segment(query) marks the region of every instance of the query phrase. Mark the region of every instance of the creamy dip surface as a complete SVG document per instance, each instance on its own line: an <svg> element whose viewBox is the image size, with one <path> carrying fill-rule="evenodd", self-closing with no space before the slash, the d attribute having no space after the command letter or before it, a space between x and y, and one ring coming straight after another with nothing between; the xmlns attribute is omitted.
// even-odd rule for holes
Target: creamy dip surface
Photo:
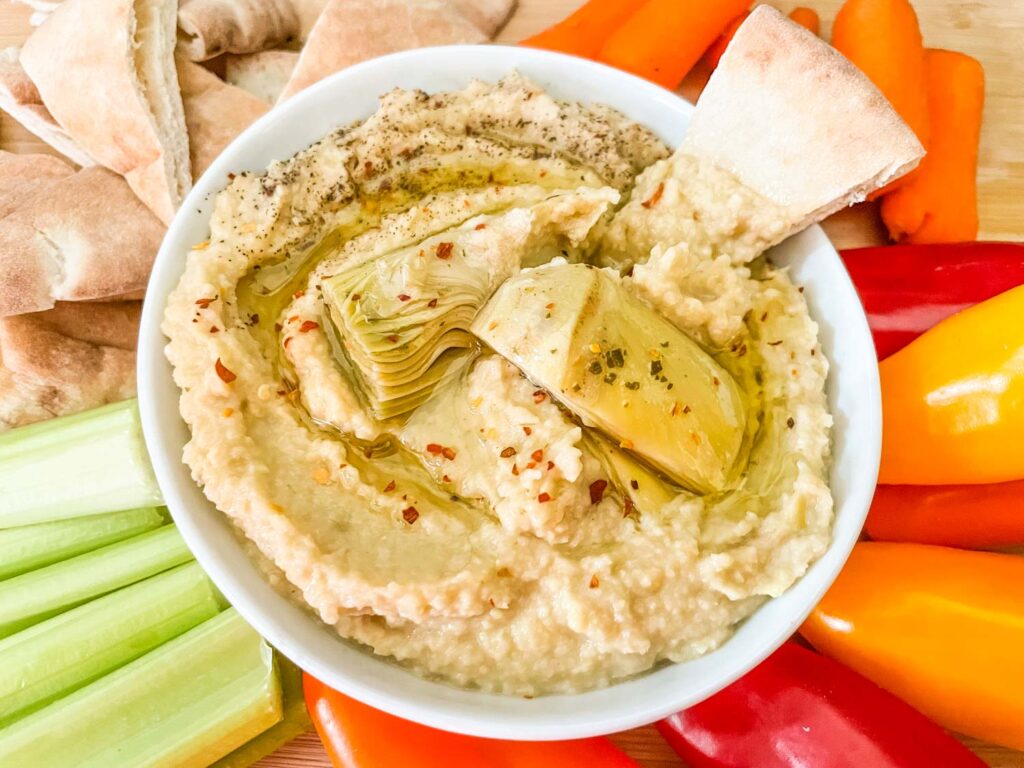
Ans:
<svg viewBox="0 0 1024 768"><path fill-rule="evenodd" d="M591 689L717 648L764 601L787 590L828 547L833 514L828 478L831 418L824 398L828 366L800 289L761 254L791 232L796 218L702 158L669 150L646 129L605 106L562 103L514 73L498 84L477 83L453 93L390 92L374 115L259 173L238 174L218 196L208 241L193 248L162 325L191 438L183 456L206 494L260 553L259 559L338 634L423 675L465 687L530 696Z"/></svg>

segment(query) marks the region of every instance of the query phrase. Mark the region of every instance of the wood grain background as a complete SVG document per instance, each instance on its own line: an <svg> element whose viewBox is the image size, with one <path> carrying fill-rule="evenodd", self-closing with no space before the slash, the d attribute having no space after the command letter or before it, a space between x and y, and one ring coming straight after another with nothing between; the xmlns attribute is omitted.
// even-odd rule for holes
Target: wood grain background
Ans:
<svg viewBox="0 0 1024 768"><path fill-rule="evenodd" d="M912 0L918 12L927 46L961 50L982 61L986 72L986 100L978 178L980 225L979 239L1024 240L1024 55L1024 0L980 0L964 2L949 0ZM581 0L520 0L518 10L498 40L513 43L559 20L580 4ZM831 218L824 226L839 248L884 242L884 233L871 206L865 205ZM683 764L649 726L612 737L645 768L678 768ZM329 768L330 764L315 734L305 735L259 763L260 768ZM19 45L30 31L27 8L0 0L0 45ZM0 119L0 147L15 152L51 151L4 114ZM964 739L989 765L998 768L1024 768L1024 753ZM801 0L819 11L823 24L822 34L827 38L833 16L843 0ZM691 99L698 93L702 74L697 71L679 91ZM779 9L788 12L797 2L772 0Z"/></svg>

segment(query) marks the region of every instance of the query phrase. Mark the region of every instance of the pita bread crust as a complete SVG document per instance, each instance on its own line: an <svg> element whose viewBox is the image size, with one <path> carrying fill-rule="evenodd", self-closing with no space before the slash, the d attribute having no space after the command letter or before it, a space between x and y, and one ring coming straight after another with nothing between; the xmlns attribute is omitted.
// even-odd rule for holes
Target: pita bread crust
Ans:
<svg viewBox="0 0 1024 768"><path fill-rule="evenodd" d="M38 154L21 155L0 150L0 219L8 215L40 193L44 192L59 181L74 174L74 169L69 163L52 155Z"/></svg>
<svg viewBox="0 0 1024 768"><path fill-rule="evenodd" d="M241 89L226 83L203 67L181 56L177 56L178 73L189 136L192 169L196 179L205 171L227 145L246 128L270 109L267 104Z"/></svg>
<svg viewBox="0 0 1024 768"><path fill-rule="evenodd" d="M80 166L93 165L93 159L59 126L43 103L38 91L19 62L19 48L10 47L0 52L0 108L33 134Z"/></svg>
<svg viewBox="0 0 1024 768"><path fill-rule="evenodd" d="M136 197L120 176L95 165L49 186L43 194L37 194L0 221L0 317L48 309L58 300L75 301L100 299L123 295L144 289L154 259L164 233L164 227Z"/></svg>
<svg viewBox="0 0 1024 768"><path fill-rule="evenodd" d="M162 136L151 109L142 93L134 56L136 17L132 0L67 0L28 38L21 52L21 63L41 94L43 101L60 126L96 161L123 175L139 197L165 222L169 222L188 187L187 158L180 161L187 148L183 115L177 125L181 107L175 82L172 94L158 89L150 98L164 102L171 115L173 136ZM159 45L160 36L174 35L174 29L150 29L144 45Z"/></svg>
<svg viewBox="0 0 1024 768"><path fill-rule="evenodd" d="M711 161L734 174L745 185L794 212L797 230L865 197L870 192L914 168L925 154L920 142L875 86L840 53L769 6L759 6L741 25L702 94L681 149Z"/></svg>
<svg viewBox="0 0 1024 768"><path fill-rule="evenodd" d="M50 311L0 319L0 431L132 397L135 393L135 344L141 305L137 302L59 304Z"/></svg>
<svg viewBox="0 0 1024 768"><path fill-rule="evenodd" d="M517 7L517 0L451 0L454 7L483 32L489 38L493 38L505 25Z"/></svg>
<svg viewBox="0 0 1024 768"><path fill-rule="evenodd" d="M299 52L276 49L247 54L225 56L225 79L228 83L244 90L268 104L272 104L276 102L291 76L299 57Z"/></svg>
<svg viewBox="0 0 1024 768"><path fill-rule="evenodd" d="M180 8L178 14L179 39L178 50L192 61L203 61L225 53L249 53L273 48L298 37L300 32L299 19L292 0L187 0Z"/></svg>
<svg viewBox="0 0 1024 768"><path fill-rule="evenodd" d="M389 53L427 46L461 43L480 43L488 39L482 32L451 5L441 0L330 0L312 30L292 75L280 98L283 100L329 75L362 61Z"/></svg>

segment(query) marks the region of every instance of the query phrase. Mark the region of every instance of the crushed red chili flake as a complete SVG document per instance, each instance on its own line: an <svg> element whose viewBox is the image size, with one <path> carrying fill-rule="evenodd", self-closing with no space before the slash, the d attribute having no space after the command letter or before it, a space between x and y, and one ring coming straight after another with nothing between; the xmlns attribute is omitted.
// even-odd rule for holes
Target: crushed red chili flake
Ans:
<svg viewBox="0 0 1024 768"><path fill-rule="evenodd" d="M689 405L685 405L683 409L683 413L688 415L691 411L691 407Z"/></svg>
<svg viewBox="0 0 1024 768"><path fill-rule="evenodd" d="M591 504L597 504L602 501L605 491L608 485L607 481L603 479L599 479L590 484L589 488Z"/></svg>
<svg viewBox="0 0 1024 768"><path fill-rule="evenodd" d="M215 370L219 378L226 383L231 383L237 379L237 376L223 364L219 356L215 362Z"/></svg>
<svg viewBox="0 0 1024 768"><path fill-rule="evenodd" d="M209 330L209 333L214 334L219 332L221 330L216 326L211 326Z"/></svg>
<svg viewBox="0 0 1024 768"><path fill-rule="evenodd" d="M453 252L454 244L450 242L442 242L437 245L436 250L436 257L443 260L447 260L451 258Z"/></svg>
<svg viewBox="0 0 1024 768"><path fill-rule="evenodd" d="M599 580L596 574L591 577L589 584L589 588L594 589L599 587Z"/></svg>
<svg viewBox="0 0 1024 768"><path fill-rule="evenodd" d="M354 293L350 295L350 300L354 302L361 300L361 294L359 293Z"/></svg>
<svg viewBox="0 0 1024 768"><path fill-rule="evenodd" d="M795 426L795 421L793 417L789 417L787 420L787 427L791 429Z"/></svg>
<svg viewBox="0 0 1024 768"><path fill-rule="evenodd" d="M234 180L236 178L236 174L232 172L228 172L226 177L230 180Z"/></svg>
<svg viewBox="0 0 1024 768"><path fill-rule="evenodd" d="M397 297L399 301L404 302L409 301L412 297L407 294L402 293L404 294L399 294Z"/></svg>
<svg viewBox="0 0 1024 768"><path fill-rule="evenodd" d="M512 468L512 475L517 477L520 473L517 465L514 464Z"/></svg>
<svg viewBox="0 0 1024 768"><path fill-rule="evenodd" d="M649 209L655 206L661 200L664 190L664 182L658 184L658 186L652 195L649 199L641 203L644 208Z"/></svg>
<svg viewBox="0 0 1024 768"><path fill-rule="evenodd" d="M635 505L630 496L626 496L624 500L624 504L623 508L624 512L624 517L628 517L633 513L635 509Z"/></svg>
<svg viewBox="0 0 1024 768"><path fill-rule="evenodd" d="M419 516L418 510L414 506L409 506L402 511L402 516L406 523L411 525L416 522Z"/></svg>
<svg viewBox="0 0 1024 768"><path fill-rule="evenodd" d="M554 462L552 461L548 461L547 464L547 470L552 470L555 466Z"/></svg>
<svg viewBox="0 0 1024 768"><path fill-rule="evenodd" d="M442 455L445 459L450 461L455 459L456 455L456 451L452 448L448 447L444 447L442 450Z"/></svg>
<svg viewBox="0 0 1024 768"><path fill-rule="evenodd" d="M451 483L451 480L449 476L445 474L445 475L442 476L442 481L445 483Z"/></svg>
<svg viewBox="0 0 1024 768"><path fill-rule="evenodd" d="M292 336L288 336L284 339L283 344L283 345L286 349L288 347L293 338Z"/></svg>
<svg viewBox="0 0 1024 768"><path fill-rule="evenodd" d="M542 449L536 449L531 455L531 459L536 462L543 461L544 453Z"/></svg>
<svg viewBox="0 0 1024 768"><path fill-rule="evenodd" d="M387 484L383 490L383 492L387 493L396 490L396 482L393 480Z"/></svg>
<svg viewBox="0 0 1024 768"><path fill-rule="evenodd" d="M510 446L511 447L507 447L501 451L500 456L503 458L509 458L516 455L517 452L515 448Z"/></svg>
<svg viewBox="0 0 1024 768"><path fill-rule="evenodd" d="M630 482L630 487L634 490L638 490L639 488L639 484L637 480L633 478Z"/></svg>
<svg viewBox="0 0 1024 768"><path fill-rule="evenodd" d="M274 330L279 333L282 329L283 331L283 326L279 323L275 323L274 326Z"/></svg>
<svg viewBox="0 0 1024 768"><path fill-rule="evenodd" d="M524 432L527 436L529 436L533 433L531 427L527 426L523 426L522 428Z"/></svg>
<svg viewBox="0 0 1024 768"><path fill-rule="evenodd" d="M487 224L481 222L475 226L475 230L479 231L485 229L487 226Z"/></svg>
<svg viewBox="0 0 1024 768"><path fill-rule="evenodd" d="M545 305L545 309L550 310L554 308L555 306L554 302L552 302Z"/></svg>
<svg viewBox="0 0 1024 768"><path fill-rule="evenodd" d="M302 323L299 329L300 333L305 333L320 327L316 321L307 320Z"/></svg>
<svg viewBox="0 0 1024 768"><path fill-rule="evenodd" d="M431 299L428 303L428 307L430 308L434 308L436 307L438 303L438 298L433 298L435 299Z"/></svg>
<svg viewBox="0 0 1024 768"><path fill-rule="evenodd" d="M305 294L305 290L301 289L296 291L292 294L293 299L297 299L302 298Z"/></svg>
<svg viewBox="0 0 1024 768"><path fill-rule="evenodd" d="M543 390L538 390L533 393L533 399L535 403L540 403L544 401L548 395Z"/></svg>
<svg viewBox="0 0 1024 768"><path fill-rule="evenodd" d="M439 444L433 443L429 443L426 447L427 452L433 455L439 455L443 452L443 447Z"/></svg>
<svg viewBox="0 0 1024 768"><path fill-rule="evenodd" d="M398 335L392 334L386 337L387 341L390 343L397 343L399 339Z"/></svg>
<svg viewBox="0 0 1024 768"><path fill-rule="evenodd" d="M546 503L551 500L551 496L546 492L541 492L537 498L539 503Z"/></svg>
<svg viewBox="0 0 1024 768"><path fill-rule="evenodd" d="M216 298L201 298L196 300L195 304L201 308L206 309Z"/></svg>

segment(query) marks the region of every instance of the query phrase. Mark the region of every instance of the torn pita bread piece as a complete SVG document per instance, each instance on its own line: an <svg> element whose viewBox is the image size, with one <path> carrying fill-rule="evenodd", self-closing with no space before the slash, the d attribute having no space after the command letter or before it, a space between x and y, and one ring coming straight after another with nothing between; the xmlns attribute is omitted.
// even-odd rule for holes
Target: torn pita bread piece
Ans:
<svg viewBox="0 0 1024 768"><path fill-rule="evenodd" d="M19 62L19 48L10 47L0 51L0 108L36 136L78 165L85 166L93 164L93 160L59 125L43 103L38 91Z"/></svg>
<svg viewBox="0 0 1024 768"><path fill-rule="evenodd" d="M461 43L480 43L487 39L485 34L448 3L441 0L330 0L312 30L289 81L281 96L283 100L329 75L362 61L389 53L427 46Z"/></svg>
<svg viewBox="0 0 1024 768"><path fill-rule="evenodd" d="M758 6L739 28L699 99L681 148L733 173L743 184L793 212L795 232L848 205L864 200L867 194L913 169L924 155L924 147L869 79L835 49L770 6Z"/></svg>
<svg viewBox="0 0 1024 768"><path fill-rule="evenodd" d="M482 31L489 38L493 38L505 25L517 7L517 0L451 0L451 2L458 11Z"/></svg>
<svg viewBox="0 0 1024 768"><path fill-rule="evenodd" d="M263 101L272 104L276 102L291 76L299 57L299 53L287 50L269 50L255 53L226 56L224 77L227 82L244 90Z"/></svg>
<svg viewBox="0 0 1024 768"><path fill-rule="evenodd" d="M226 83L203 67L179 55L177 59L178 74L189 137L191 167L196 179L205 171L227 145L248 126L269 110L269 105L242 89Z"/></svg>
<svg viewBox="0 0 1024 768"><path fill-rule="evenodd" d="M76 171L69 163L52 155L40 154L17 154L0 150L0 219L8 215L60 181L73 175Z"/></svg>
<svg viewBox="0 0 1024 768"><path fill-rule="evenodd" d="M188 141L173 55L176 31L176 3L159 0L67 0L28 38L21 52L21 62L54 118L91 158L124 176L139 198L164 222L169 222L191 184Z"/></svg>
<svg viewBox="0 0 1024 768"><path fill-rule="evenodd" d="M250 53L277 47L290 40L297 39L299 34L299 21L292 0L184 0L178 12L179 52L194 61L203 61L225 53Z"/></svg>
<svg viewBox="0 0 1024 768"><path fill-rule="evenodd" d="M130 398L135 395L135 349L141 306L139 302L58 303L52 310L0 319L0 431Z"/></svg>
<svg viewBox="0 0 1024 768"><path fill-rule="evenodd" d="M37 12L49 14L56 10L64 0L14 0L12 1L28 7Z"/></svg>
<svg viewBox="0 0 1024 768"><path fill-rule="evenodd" d="M70 301L94 300L120 296L144 289L151 267L165 230L162 224L138 199L120 176L99 166L92 166L54 182L0 220L0 317L49 309L57 300Z"/></svg>

